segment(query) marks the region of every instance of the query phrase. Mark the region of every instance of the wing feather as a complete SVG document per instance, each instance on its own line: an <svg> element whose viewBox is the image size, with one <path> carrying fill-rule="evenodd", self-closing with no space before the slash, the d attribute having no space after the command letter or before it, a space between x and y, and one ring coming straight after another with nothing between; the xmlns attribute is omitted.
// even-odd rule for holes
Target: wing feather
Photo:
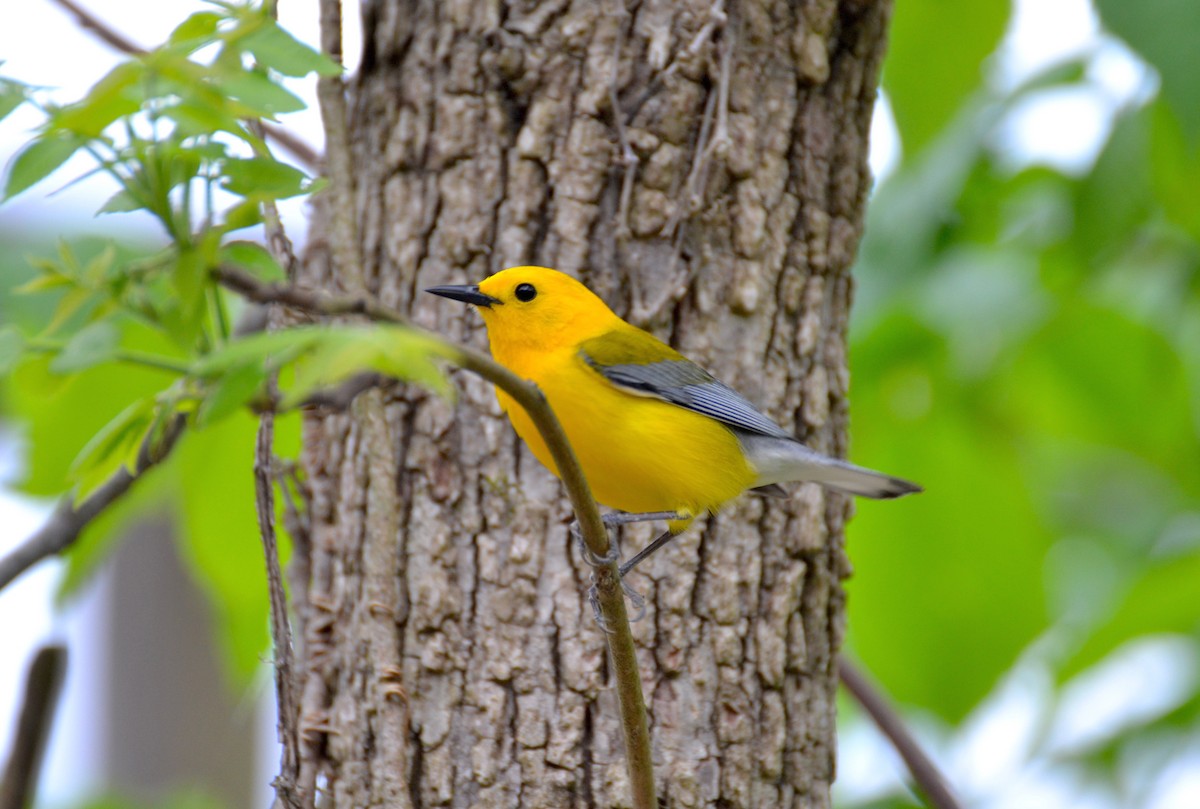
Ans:
<svg viewBox="0 0 1200 809"><path fill-rule="evenodd" d="M706 371L648 333L638 330L612 332L585 342L580 347L580 355L584 362L602 375L611 383L636 395L651 396L715 419L733 428L771 437L793 439L790 435L757 409L738 392L716 379Z"/></svg>

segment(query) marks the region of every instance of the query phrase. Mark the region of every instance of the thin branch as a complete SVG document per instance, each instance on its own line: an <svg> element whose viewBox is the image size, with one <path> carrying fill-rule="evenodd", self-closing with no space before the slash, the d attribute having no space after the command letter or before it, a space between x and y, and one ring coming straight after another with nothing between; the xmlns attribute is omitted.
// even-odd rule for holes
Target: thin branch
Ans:
<svg viewBox="0 0 1200 809"><path fill-rule="evenodd" d="M595 570L597 596L604 621L617 689L635 809L654 809L656 802L647 715L633 640L615 557ZM453 362L507 392L531 417L551 453L570 500L589 551L599 558L607 558L610 548L609 537L603 525L597 505L561 425L540 390L476 350L447 343L454 352ZM408 325L404 317L363 297L337 296L280 285L262 283L242 271L222 267L214 273L221 283L261 304L278 303L326 316L361 314L375 321Z"/></svg>
<svg viewBox="0 0 1200 809"><path fill-rule="evenodd" d="M120 33L104 23L85 9L70 0L52 0L74 16L78 25L94 34L98 38L118 51L130 55L142 56L148 53L145 49L137 45Z"/></svg>
<svg viewBox="0 0 1200 809"><path fill-rule="evenodd" d="M275 530L275 503L272 477L274 426L274 414L266 413L261 416L256 439L254 471L257 515L266 564L269 593L270 621L274 651L275 688L278 707L277 716L277 732L282 749L280 773L274 784L277 798L283 805L297 809L303 805L301 796L297 795L299 763L292 639Z"/></svg>
<svg viewBox="0 0 1200 809"><path fill-rule="evenodd" d="M851 695L863 708L901 756L918 788L935 809L961 809L961 805L948 787L946 779L924 752L887 699L869 680L866 675L843 656L838 657L838 673L843 684Z"/></svg>
<svg viewBox="0 0 1200 809"><path fill-rule="evenodd" d="M265 137L274 143L286 152L305 169L311 172L318 172L321 168L322 156L315 148L287 129L280 125L266 121L262 122Z"/></svg>
<svg viewBox="0 0 1200 809"><path fill-rule="evenodd" d="M146 441L141 448L137 465L132 473L122 467L81 503L76 504L71 495L64 496L45 525L26 541L0 560L0 591L38 562L63 552L74 544L88 524L126 493L146 472L166 459L186 427L187 417L179 413L172 420L153 448ZM292 409L316 408L330 410L345 410L360 393L373 388L388 389L396 384L395 380L375 373L363 373L350 378L335 388L315 391ZM276 407L277 398L268 397L250 403L251 410L258 414L282 412Z"/></svg>
<svg viewBox="0 0 1200 809"><path fill-rule="evenodd" d="M321 75L318 79L317 92L326 145L326 175L332 200L329 208L331 257L335 276L355 292L365 292L366 284L359 255L359 246L356 217L354 164L348 129L348 110L343 79L340 75L330 76ZM341 0L319 0L321 50L336 63L342 65Z"/></svg>
<svg viewBox="0 0 1200 809"><path fill-rule="evenodd" d="M724 0L714 0L705 23L684 50L675 54L667 66L657 73L651 80L644 91L629 108L625 123L630 126L642 108L680 68L685 61L695 58L704 46L727 21L727 15L724 9Z"/></svg>
<svg viewBox="0 0 1200 809"><path fill-rule="evenodd" d="M25 809L35 804L35 793L46 743L50 733L67 662L67 649L58 645L47 645L39 649L30 666L10 757L0 787L0 809Z"/></svg>
<svg viewBox="0 0 1200 809"><path fill-rule="evenodd" d="M629 212L636 174L640 159L630 144L623 115L620 104L618 90L621 53L626 39L625 24L630 15L625 8L623 0L616 0L616 11L613 15L617 27L612 58L612 68L609 80L608 90L610 109L621 152L618 163L623 169L622 185L619 201L617 219L617 235L619 239L627 239L630 235L629 220Z"/></svg>
<svg viewBox="0 0 1200 809"><path fill-rule="evenodd" d="M606 563L596 568L595 578L598 600L606 629L610 655L615 675L634 809L655 809L657 803L647 717L639 669L615 555ZM533 420L551 454L567 492L589 550L599 558L606 558L610 547L609 539L600 517L599 510L561 424L536 385L521 379L486 356L469 348L460 347L457 364L491 382L513 398Z"/></svg>
<svg viewBox="0 0 1200 809"><path fill-rule="evenodd" d="M326 293L285 284L264 284L245 271L230 266L223 266L214 271L214 275L221 284L252 301L265 305L276 303L311 313L332 317L348 315L362 315L374 321L403 325L411 325L404 317L392 310L364 296L334 296Z"/></svg>
<svg viewBox="0 0 1200 809"><path fill-rule="evenodd" d="M118 52L132 56L144 56L149 52L134 42L87 10L71 0L51 0L75 17L76 24L88 31ZM265 135L277 144L310 171L316 171L320 164L320 155L315 149L290 132L277 125L264 123Z"/></svg>
<svg viewBox="0 0 1200 809"><path fill-rule="evenodd" d="M168 456L182 433L186 422L186 416L177 415L169 421L161 436L149 436L142 444L134 470L120 469L84 500L76 505L71 495L64 496L46 524L31 537L0 561L0 591L38 561L62 552L74 544L88 524L114 502L127 492L138 479Z"/></svg>

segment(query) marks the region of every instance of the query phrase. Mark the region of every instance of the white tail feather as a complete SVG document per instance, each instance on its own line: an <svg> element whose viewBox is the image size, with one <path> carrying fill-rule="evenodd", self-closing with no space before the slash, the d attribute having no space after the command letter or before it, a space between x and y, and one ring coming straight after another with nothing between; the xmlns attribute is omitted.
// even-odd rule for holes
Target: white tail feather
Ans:
<svg viewBox="0 0 1200 809"><path fill-rule="evenodd" d="M793 440L760 435L735 430L748 458L758 473L755 487L790 481L814 482L842 493L880 499L887 499L922 491L922 487L914 483L820 454Z"/></svg>

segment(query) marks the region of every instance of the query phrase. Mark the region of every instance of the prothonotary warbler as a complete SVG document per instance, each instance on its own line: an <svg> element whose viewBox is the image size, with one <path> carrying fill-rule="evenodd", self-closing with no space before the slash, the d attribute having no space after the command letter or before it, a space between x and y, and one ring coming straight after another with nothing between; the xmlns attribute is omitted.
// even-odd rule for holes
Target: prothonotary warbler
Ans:
<svg viewBox="0 0 1200 809"><path fill-rule="evenodd" d="M437 286L425 291L476 306L484 319L494 360L539 387L559 419L597 501L631 515L609 523L634 522L639 515L668 520L668 531L620 568L623 575L648 554L685 529L694 518L716 510L748 489L783 496L778 483L796 481L814 482L841 493L887 499L922 490L916 484L867 469L810 450L758 410L747 399L649 333L624 321L582 283L554 269L523 265L498 272L477 285ZM517 432L543 464L557 473L554 462L532 419L510 397L498 389L498 399Z"/></svg>

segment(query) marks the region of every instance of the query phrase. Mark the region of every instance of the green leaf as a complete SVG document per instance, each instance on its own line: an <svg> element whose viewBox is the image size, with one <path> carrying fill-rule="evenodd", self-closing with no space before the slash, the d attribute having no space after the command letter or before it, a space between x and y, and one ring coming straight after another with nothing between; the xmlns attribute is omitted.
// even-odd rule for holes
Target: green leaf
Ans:
<svg viewBox="0 0 1200 809"><path fill-rule="evenodd" d="M1200 32L1200 4L1189 0L1142 0L1136 3L1125 0L1096 0L1095 6L1105 26L1122 39L1156 68L1162 80L1162 94L1174 110L1193 144L1200 138L1200 72L1196 67L1196 45Z"/></svg>
<svg viewBox="0 0 1200 809"><path fill-rule="evenodd" d="M143 100L143 89L146 73L144 65L138 61L127 61L118 65L91 88L83 100L56 111L50 119L53 129L90 139L99 137L110 125L121 117L131 115L140 108Z"/></svg>
<svg viewBox="0 0 1200 809"><path fill-rule="evenodd" d="M262 196L256 194L230 207L224 212L222 227L228 232L255 226L262 223L262 216L261 203L265 200Z"/></svg>
<svg viewBox="0 0 1200 809"><path fill-rule="evenodd" d="M208 103L186 97L162 110L162 115L178 125L177 135L181 137L187 137L222 132L227 132L254 145L260 143L244 127L235 111L223 100L219 103Z"/></svg>
<svg viewBox="0 0 1200 809"><path fill-rule="evenodd" d="M58 302L53 316L45 331L46 334L53 334L60 328L88 306L96 302L97 297L93 291L81 286L75 286L67 291Z"/></svg>
<svg viewBox="0 0 1200 809"><path fill-rule="evenodd" d="M203 378L215 378L243 365L254 363L267 370L273 370L310 349L321 337L325 327L310 326L293 328L272 332L261 332L229 342L220 348L206 355L192 365L192 375Z"/></svg>
<svg viewBox="0 0 1200 809"><path fill-rule="evenodd" d="M178 456L179 483L182 500L181 550L184 559L214 603L228 668L235 682L244 683L270 667L263 659L267 644L267 591L262 548L257 526L253 472L257 419L239 412L199 433L189 433L182 438L173 455Z"/></svg>
<svg viewBox="0 0 1200 809"><path fill-rule="evenodd" d="M197 413L196 426L201 428L222 420L243 407L261 390L269 374L261 364L248 363L230 369L219 377L207 393Z"/></svg>
<svg viewBox="0 0 1200 809"><path fill-rule="evenodd" d="M12 290L14 294L34 294L60 288L75 283L73 279L59 272L55 269L43 270L41 274Z"/></svg>
<svg viewBox="0 0 1200 809"><path fill-rule="evenodd" d="M24 351L25 339L18 329L12 326L0 327L0 377L7 376L16 365Z"/></svg>
<svg viewBox="0 0 1200 809"><path fill-rule="evenodd" d="M252 242L242 241L236 241L225 245L222 249L221 256L222 263L230 264L245 270L263 282L277 282L286 280L286 274L268 250L262 246Z"/></svg>
<svg viewBox="0 0 1200 809"><path fill-rule="evenodd" d="M5 412L22 423L27 437L25 476L20 490L39 496L56 496L68 489L70 465L79 454L80 448L132 401L157 394L171 380L163 372L123 363L113 363L94 367L72 376L57 375L48 371L49 357L33 357L16 368L5 387ZM163 334L135 320L124 323L124 345L132 349L154 353L165 353L170 347Z"/></svg>
<svg viewBox="0 0 1200 809"><path fill-rule="evenodd" d="M2 120L29 99L30 88L26 85L13 80L0 78L0 120Z"/></svg>
<svg viewBox="0 0 1200 809"><path fill-rule="evenodd" d="M260 195L278 199L283 199L307 192L307 177L302 171L285 163L270 158L256 157L241 159L232 158L223 161L222 168L224 176L222 187L231 192L243 196Z"/></svg>
<svg viewBox="0 0 1200 809"><path fill-rule="evenodd" d="M340 66L323 54L298 41L289 33L270 21L237 42L238 46L252 54L260 66L270 68L290 77L301 77L313 72L326 76L337 76L343 72Z"/></svg>
<svg viewBox="0 0 1200 809"><path fill-rule="evenodd" d="M176 498L175 483L168 471L157 468L140 478L137 484L87 524L79 538L66 552L66 569L55 595L55 603L60 607L76 595L100 568L135 524L144 524L148 516L160 514L173 506L172 500Z"/></svg>
<svg viewBox="0 0 1200 809"><path fill-rule="evenodd" d="M86 143L86 139L74 135L59 133L53 133L38 138L23 148L11 162L4 191L4 199L11 199L48 176L63 164Z"/></svg>
<svg viewBox="0 0 1200 809"><path fill-rule="evenodd" d="M216 88L230 97L242 103L257 115L273 118L277 114L296 112L306 108L305 103L298 97L262 73L240 70L220 78L215 83Z"/></svg>
<svg viewBox="0 0 1200 809"><path fill-rule="evenodd" d="M294 406L319 389L333 386L362 371L375 371L399 379L417 382L441 394L448 390L444 377L433 362L433 358L450 356L450 349L434 338L404 327L378 324L368 327L347 326L327 329L314 344L311 352L298 363L292 386L283 395L281 404L285 409Z"/></svg>
<svg viewBox="0 0 1200 809"><path fill-rule="evenodd" d="M74 494L75 502L81 502L122 467L130 471L135 468L138 454L143 439L154 420L154 398L147 397L134 402L119 414L92 437L72 463L69 472L77 484Z"/></svg>
<svg viewBox="0 0 1200 809"><path fill-rule="evenodd" d="M887 57L884 65L883 84L889 97L905 151L914 155L928 145L959 111L964 102L981 84L984 59L993 52L1003 35L1010 10L1010 0L981 0L969 3L959 3L948 0L898 0L892 19Z"/></svg>
<svg viewBox="0 0 1200 809"><path fill-rule="evenodd" d="M164 311L164 325L181 346L190 346L199 331L205 308L205 293L207 280L207 266L196 249L188 249L180 252L171 271L172 288L174 295Z"/></svg>
<svg viewBox="0 0 1200 809"><path fill-rule="evenodd" d="M1186 230L1194 246L1200 243L1200 206L1196 205L1195 189L1200 181L1200 147L1195 136L1191 137L1183 131L1179 115L1165 103L1155 102L1144 111L1150 128L1149 151L1152 181L1156 199L1168 219Z"/></svg>
<svg viewBox="0 0 1200 809"><path fill-rule="evenodd" d="M117 352L121 335L118 326L111 320L99 320L81 330L69 340L62 350L52 361L49 367L52 372L62 374L72 374L112 360Z"/></svg>
<svg viewBox="0 0 1200 809"><path fill-rule="evenodd" d="M193 50L215 40L218 27L225 17L215 12L207 11L193 13L171 32L168 42L173 45L186 45L189 50Z"/></svg>
<svg viewBox="0 0 1200 809"><path fill-rule="evenodd" d="M126 190L120 190L110 197L101 207L97 212L98 214L128 212L143 209L143 204Z"/></svg>

